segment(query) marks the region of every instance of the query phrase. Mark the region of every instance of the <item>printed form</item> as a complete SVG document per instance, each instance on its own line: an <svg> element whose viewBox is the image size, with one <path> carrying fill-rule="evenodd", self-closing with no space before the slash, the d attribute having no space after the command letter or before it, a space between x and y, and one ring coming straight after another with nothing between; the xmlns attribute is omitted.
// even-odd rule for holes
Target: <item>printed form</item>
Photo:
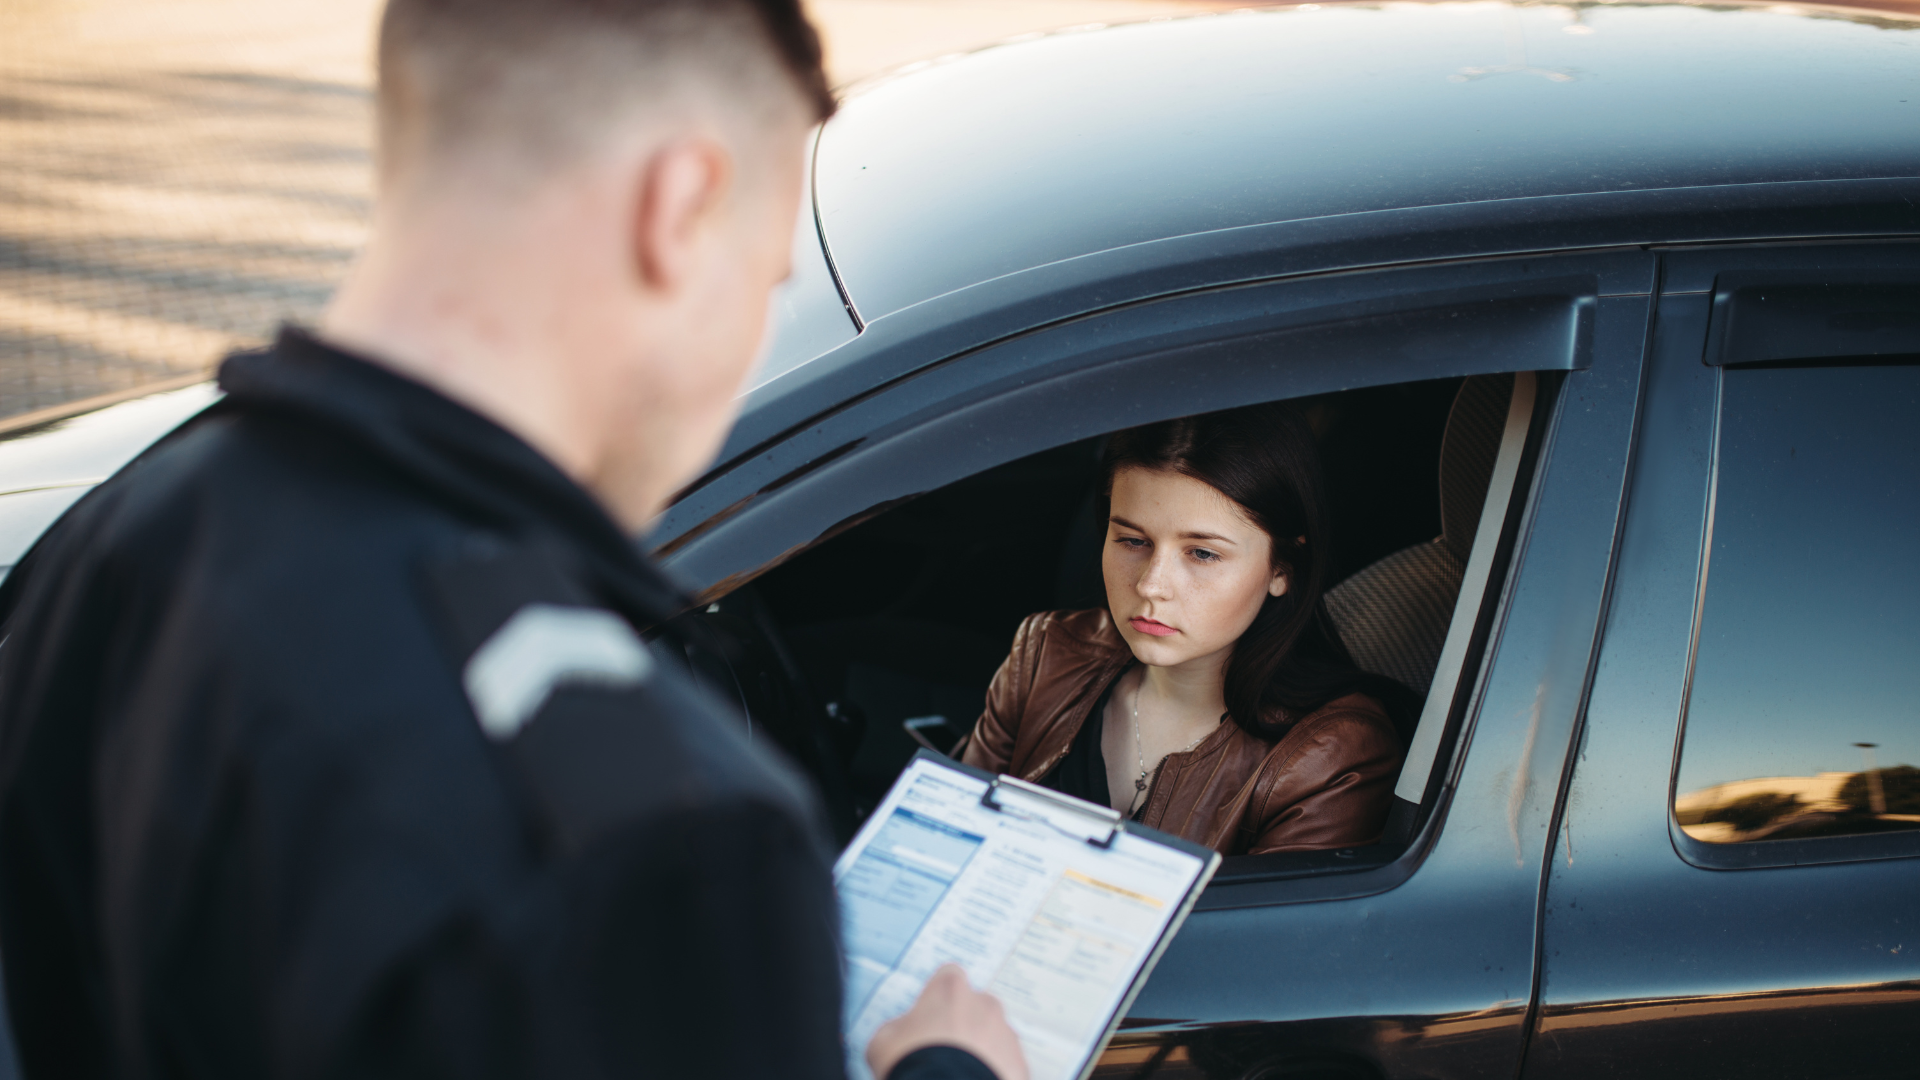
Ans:
<svg viewBox="0 0 1920 1080"><path fill-rule="evenodd" d="M995 790L998 807L982 802L991 782L939 761L916 758L835 866L847 966L844 1028L852 1077L871 1080L863 1051L877 1027L910 1008L931 973L947 962L963 966L974 985L998 995L1026 1053L1032 1080L1072 1080L1082 1074L1161 942L1183 916L1218 859L1128 833L1064 809L1079 803L1054 794L1043 800L1003 784ZM1088 841L1112 833L1111 845L1102 848Z"/></svg>

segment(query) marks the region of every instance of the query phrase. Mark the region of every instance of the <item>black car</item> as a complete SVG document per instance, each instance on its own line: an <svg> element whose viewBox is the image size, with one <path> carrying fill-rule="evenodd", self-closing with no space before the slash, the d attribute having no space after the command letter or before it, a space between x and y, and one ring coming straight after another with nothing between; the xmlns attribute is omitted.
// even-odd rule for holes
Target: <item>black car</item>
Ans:
<svg viewBox="0 0 1920 1080"><path fill-rule="evenodd" d="M669 639L813 776L844 839L920 744L941 746L970 725L1021 616L1101 603L1096 477L1101 439L1120 427L1256 402L1291 398L1313 419L1333 490L1338 566L1328 609L1359 661L1426 694L1385 836L1365 848L1229 858L1133 1007L1095 1075L1169 1078L1913 1076L1920 1058L1920 19L1826 7L1598 3L1288 7L1052 35L932 65L860 88L817 139L812 194L773 348L719 462L665 511L647 541L701 601ZM25 468L55 432L0 448L0 480ZM122 456L160 432L152 418L121 424ZM21 535L44 523L45 508L14 514Z"/></svg>

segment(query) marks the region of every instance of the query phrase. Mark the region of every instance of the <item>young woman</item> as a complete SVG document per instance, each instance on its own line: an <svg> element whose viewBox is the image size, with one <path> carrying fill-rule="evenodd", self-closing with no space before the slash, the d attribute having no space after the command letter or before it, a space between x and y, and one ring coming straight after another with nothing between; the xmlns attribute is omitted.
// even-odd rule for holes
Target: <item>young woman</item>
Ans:
<svg viewBox="0 0 1920 1080"><path fill-rule="evenodd" d="M1398 685L1356 671L1322 609L1327 528L1317 456L1309 427L1292 407L1275 403L1171 421L1120 432L1110 440L1103 465L1110 512L1102 560L1108 609L1034 614L1024 621L988 692L985 711L957 752L965 762L1108 805L1136 820L1231 855L1336 848L1369 843L1382 831L1403 749L1382 700Z"/></svg>

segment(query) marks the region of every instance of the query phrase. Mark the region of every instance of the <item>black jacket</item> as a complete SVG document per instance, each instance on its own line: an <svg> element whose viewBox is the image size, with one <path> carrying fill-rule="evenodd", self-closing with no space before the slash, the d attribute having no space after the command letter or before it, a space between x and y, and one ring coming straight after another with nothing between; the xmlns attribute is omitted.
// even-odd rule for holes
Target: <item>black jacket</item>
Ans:
<svg viewBox="0 0 1920 1080"><path fill-rule="evenodd" d="M587 494L513 434L424 387L290 331L268 352L232 357L219 373L226 396L79 502L15 569L0 592L6 637L0 648L0 951L20 1058L29 1078L687 1076L840 1077L839 965L828 849L812 795L790 767L749 743L734 713L638 637L685 603ZM894 1077L986 1074L971 1056L923 1054Z"/></svg>

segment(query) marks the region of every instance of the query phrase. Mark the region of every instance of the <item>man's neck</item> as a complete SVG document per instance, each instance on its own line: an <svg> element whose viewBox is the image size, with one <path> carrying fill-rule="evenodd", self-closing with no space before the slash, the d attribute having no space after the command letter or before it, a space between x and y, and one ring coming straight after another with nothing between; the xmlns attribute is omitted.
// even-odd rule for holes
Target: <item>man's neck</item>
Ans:
<svg viewBox="0 0 1920 1080"><path fill-rule="evenodd" d="M522 207L513 220L478 229L471 215L444 206L425 208L404 226L377 227L373 241L324 314L319 329L324 338L436 390L516 434L579 483L591 489L605 451L603 425L571 364L575 359L563 338L568 325L567 268L553 266L552 222L541 221L538 207ZM536 242L543 226L549 233L548 242Z"/></svg>

